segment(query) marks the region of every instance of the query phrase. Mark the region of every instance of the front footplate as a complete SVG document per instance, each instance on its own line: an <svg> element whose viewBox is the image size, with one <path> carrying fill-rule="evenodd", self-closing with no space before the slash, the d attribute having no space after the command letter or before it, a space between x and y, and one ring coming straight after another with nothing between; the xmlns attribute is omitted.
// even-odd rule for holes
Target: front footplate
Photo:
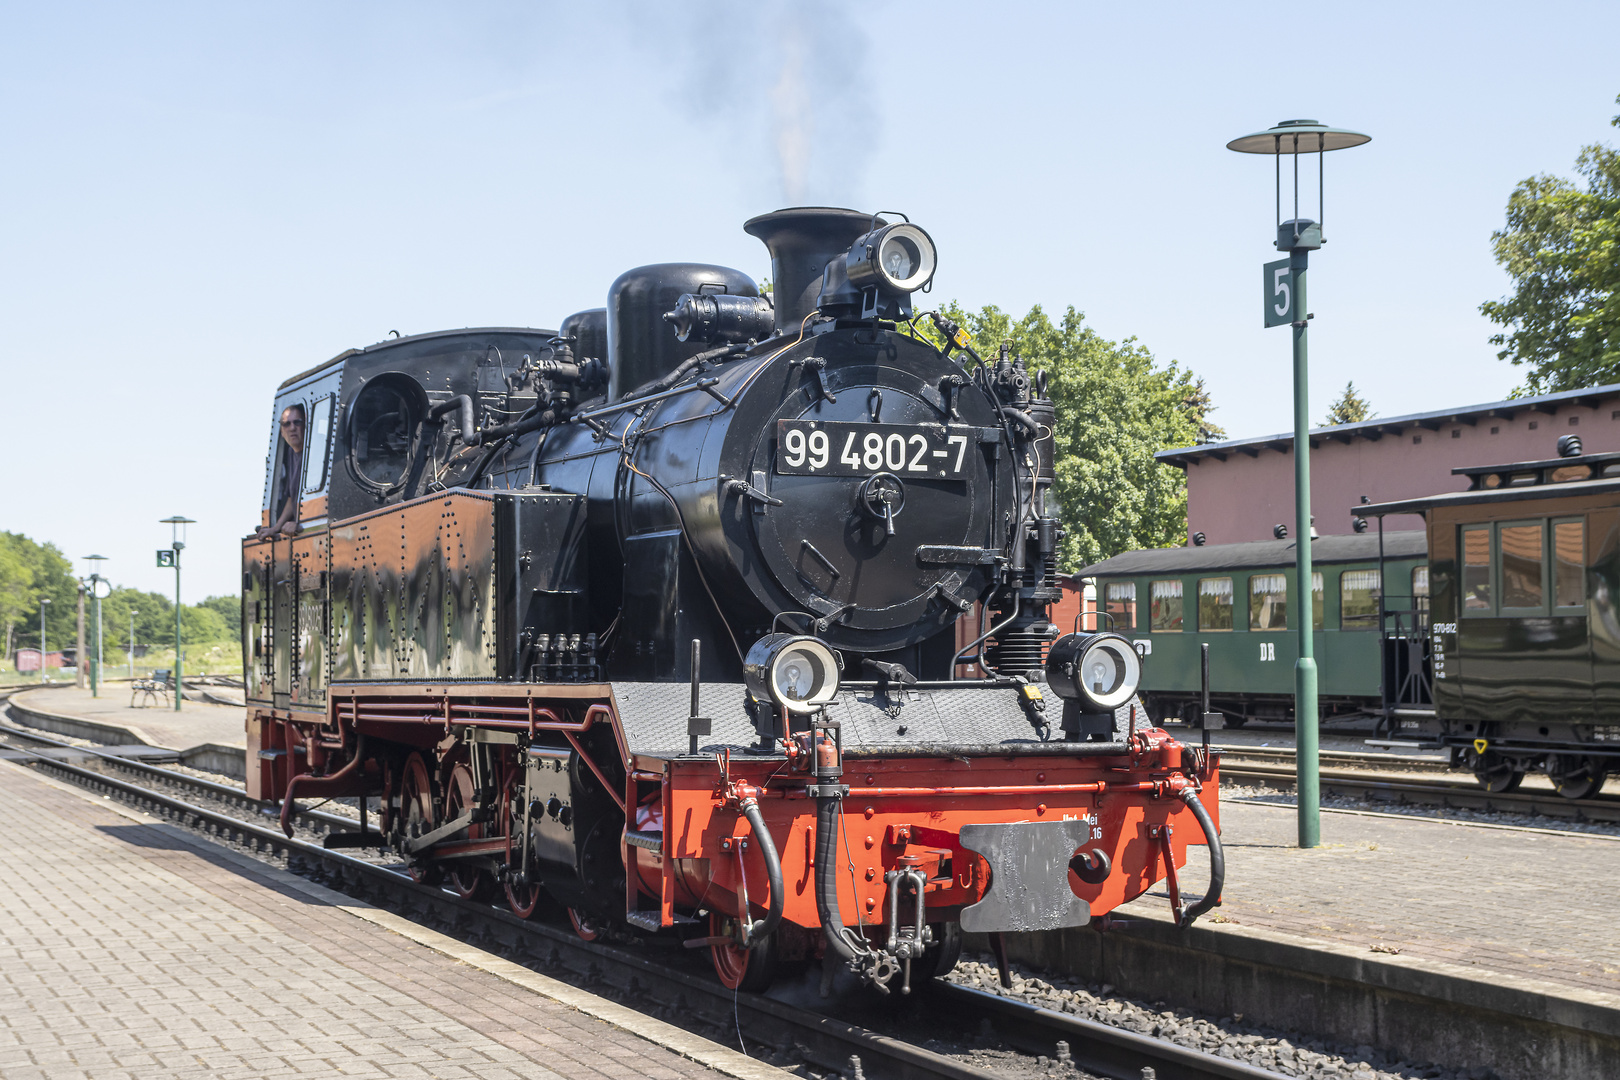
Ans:
<svg viewBox="0 0 1620 1080"><path fill-rule="evenodd" d="M1022 932L1065 928L1086 925L1092 917L1088 903L1075 895L1068 882L1071 859L1090 837L1090 823L1085 820L1053 821L963 825L960 834L961 846L982 856L991 866L990 888L982 900L961 910L960 923L963 932Z"/></svg>

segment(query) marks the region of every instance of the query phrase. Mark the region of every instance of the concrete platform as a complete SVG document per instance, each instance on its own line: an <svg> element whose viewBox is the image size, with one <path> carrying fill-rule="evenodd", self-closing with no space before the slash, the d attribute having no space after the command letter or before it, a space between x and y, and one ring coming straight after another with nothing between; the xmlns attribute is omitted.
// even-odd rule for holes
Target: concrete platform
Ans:
<svg viewBox="0 0 1620 1080"><path fill-rule="evenodd" d="M684 1080L728 1076L744 1080L769 1080L787 1075L728 1049L494 957L64 784L0 762L0 862L13 869L0 882L0 1075L10 1080L104 1080L157 1076L222 1080L294 1077L538 1078L542 1080Z"/></svg>
<svg viewBox="0 0 1620 1080"><path fill-rule="evenodd" d="M1620 881L1620 837L1515 829L1372 812L1323 812L1321 848L1299 850L1293 807L1223 801L1221 821L1227 868L1223 905L1188 931L1173 928L1165 899L1145 896L1115 913L1133 924L1104 935L1085 929L1012 936L1011 956L1032 966L1108 984L1134 999L1165 1001L1218 1016L1241 1014L1252 1024L1329 1036L1349 1045L1368 1043L1407 1060L1437 1060L1490 1068L1509 1080L1620 1076L1620 943L1612 933L1616 881ZM1184 891L1200 895L1208 879L1206 851L1195 847L1181 878Z"/></svg>
<svg viewBox="0 0 1620 1080"><path fill-rule="evenodd" d="M245 750L245 708L186 701L178 713L171 707L130 708L130 691L127 684L112 683L104 687L100 697L93 697L88 689L69 687L23 691L10 697L10 705L44 720L75 721L80 725L79 731L60 726L47 728L95 741L113 743L139 743L183 751L210 744Z"/></svg>

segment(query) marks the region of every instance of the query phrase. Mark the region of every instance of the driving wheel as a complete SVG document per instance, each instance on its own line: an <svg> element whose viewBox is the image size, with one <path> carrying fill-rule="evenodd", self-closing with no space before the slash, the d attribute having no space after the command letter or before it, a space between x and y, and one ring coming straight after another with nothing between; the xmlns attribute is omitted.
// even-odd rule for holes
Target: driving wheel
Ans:
<svg viewBox="0 0 1620 1080"><path fill-rule="evenodd" d="M457 895L466 900L487 901L494 892L494 879L486 869L471 864L470 860L452 860L447 874L448 884ZM458 762L451 770L446 784L444 818L445 823L453 821L476 806L476 793L470 768L464 762ZM476 840L484 836L485 826L481 823L469 824L464 833L454 839Z"/></svg>

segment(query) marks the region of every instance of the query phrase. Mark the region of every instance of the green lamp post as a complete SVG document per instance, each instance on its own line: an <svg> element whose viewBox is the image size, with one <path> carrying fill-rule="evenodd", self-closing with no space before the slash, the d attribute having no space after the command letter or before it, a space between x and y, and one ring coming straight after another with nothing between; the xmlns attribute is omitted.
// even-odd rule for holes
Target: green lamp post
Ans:
<svg viewBox="0 0 1620 1080"><path fill-rule="evenodd" d="M92 571L87 582L94 609L94 638L90 653L90 680L93 697L99 697L99 687L102 671L102 630L101 601L111 593L111 583L99 574L99 564L107 559L99 555L83 556L84 561L91 563ZM85 658L80 658L79 663L83 663Z"/></svg>
<svg viewBox="0 0 1620 1080"><path fill-rule="evenodd" d="M185 547L185 526L196 521L179 515L164 519L160 523L171 524L173 536L170 548L157 550L157 566L162 567L172 566L175 572L175 656L173 677L174 681L174 709L181 712L183 696L182 684L183 664L182 613L181 600L181 553Z"/></svg>
<svg viewBox="0 0 1620 1080"><path fill-rule="evenodd" d="M46 607L53 601L47 597L41 597L40 602L40 658L39 662L40 682L49 682L46 658Z"/></svg>
<svg viewBox="0 0 1620 1080"><path fill-rule="evenodd" d="M1293 386L1296 519L1295 526L1298 653L1295 669L1296 761L1299 847L1309 848L1320 844L1320 792L1317 670L1314 658L1309 445L1307 330L1311 318L1306 299L1308 253L1322 246L1323 195L1322 158L1325 152L1358 146L1371 141L1367 134L1325 126L1314 120L1287 120L1271 128L1232 140L1226 147L1241 153L1274 155L1275 163L1277 238L1274 245L1290 257L1264 265L1265 327L1288 325L1293 329ZM1317 221L1299 216L1299 156L1313 153L1318 156L1318 194ZM1281 219L1281 156L1293 156L1293 218Z"/></svg>

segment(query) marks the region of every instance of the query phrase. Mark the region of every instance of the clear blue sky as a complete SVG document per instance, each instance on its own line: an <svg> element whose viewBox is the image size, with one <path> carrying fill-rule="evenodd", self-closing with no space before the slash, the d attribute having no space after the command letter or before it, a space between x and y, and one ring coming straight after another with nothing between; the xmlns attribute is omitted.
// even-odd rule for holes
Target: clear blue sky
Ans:
<svg viewBox="0 0 1620 1080"><path fill-rule="evenodd" d="M291 372L387 334L483 324L554 326L571 311L602 304L608 282L631 265L674 259L713 260L766 276L765 250L738 228L747 216L797 201L907 211L940 245L936 297L1016 311L1074 305L1107 337L1131 336L1203 376L1232 435L1268 434L1290 426L1287 332L1261 329L1259 264L1273 258L1271 161L1226 152L1225 141L1285 118L1310 117L1371 133L1371 145L1327 157L1327 247L1313 260L1313 416L1352 378L1383 415L1497 399L1519 380L1494 354L1478 305L1508 289L1488 246L1514 183L1536 172L1568 173L1582 144L1615 140L1620 4L1323 5L870 3L728 4L20 4L0 9L0 373L6 407L0 453L6 472L0 527L58 543L70 557L100 552L116 582L167 591L173 578L152 564L172 512L193 516L187 599L236 590L238 539L257 519L273 387Z"/></svg>

